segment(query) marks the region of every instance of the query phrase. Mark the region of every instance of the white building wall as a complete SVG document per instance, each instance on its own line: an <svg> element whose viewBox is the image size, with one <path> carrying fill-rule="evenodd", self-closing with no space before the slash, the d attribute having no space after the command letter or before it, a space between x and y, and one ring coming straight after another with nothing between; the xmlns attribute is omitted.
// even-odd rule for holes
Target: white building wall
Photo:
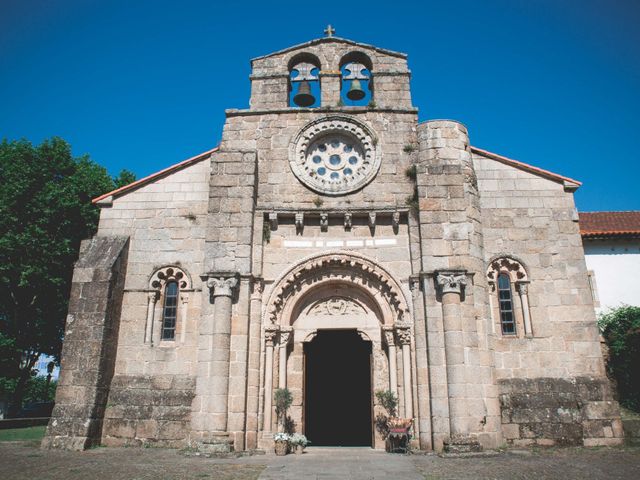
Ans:
<svg viewBox="0 0 640 480"><path fill-rule="evenodd" d="M584 239L584 245L587 268L592 272L592 278L595 279L596 308L597 312L603 312L610 308L614 308L624 304L640 306L640 239L626 240L590 240Z"/></svg>

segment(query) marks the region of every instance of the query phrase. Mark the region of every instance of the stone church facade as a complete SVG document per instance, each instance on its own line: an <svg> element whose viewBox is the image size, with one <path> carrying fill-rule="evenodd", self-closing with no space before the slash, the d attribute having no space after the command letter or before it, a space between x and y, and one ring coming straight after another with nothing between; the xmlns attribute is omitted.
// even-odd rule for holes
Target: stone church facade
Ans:
<svg viewBox="0 0 640 480"><path fill-rule="evenodd" d="M391 389L399 398L399 416L413 419L414 445L425 450L474 446L579 444L608 445L622 441L618 408L606 379L573 195L580 182L470 146L467 127L449 119L420 122L412 104L406 55L329 36L252 60L250 109L228 111L219 147L94 200L102 210L97 236L83 242L74 274L56 403L43 446L82 449L96 444L190 446L213 450L272 448L274 432L278 431L273 402L274 390L286 387L292 392L291 422L315 444L385 446L373 425L380 409L374 392Z"/></svg>

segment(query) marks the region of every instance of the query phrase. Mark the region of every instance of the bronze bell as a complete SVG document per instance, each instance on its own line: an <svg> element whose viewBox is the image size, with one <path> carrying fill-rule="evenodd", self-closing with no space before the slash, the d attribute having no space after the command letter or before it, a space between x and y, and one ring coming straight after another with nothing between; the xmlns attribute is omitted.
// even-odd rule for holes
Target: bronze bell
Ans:
<svg viewBox="0 0 640 480"><path fill-rule="evenodd" d="M295 104L301 107L309 107L315 103L315 97L311 94L311 90L310 85L308 81L304 80L300 84L297 92L293 99Z"/></svg>
<svg viewBox="0 0 640 480"><path fill-rule="evenodd" d="M365 97L365 93L361 85L360 80L354 78L351 83L349 90L346 95L350 100L355 101L361 100Z"/></svg>

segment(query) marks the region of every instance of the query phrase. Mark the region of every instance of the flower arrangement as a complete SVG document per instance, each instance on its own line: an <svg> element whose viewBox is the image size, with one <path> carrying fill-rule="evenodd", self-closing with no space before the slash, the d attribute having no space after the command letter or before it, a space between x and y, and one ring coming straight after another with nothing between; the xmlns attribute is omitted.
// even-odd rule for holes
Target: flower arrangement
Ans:
<svg viewBox="0 0 640 480"><path fill-rule="evenodd" d="M289 434L281 432L279 432L274 434L274 441L277 442L290 442L291 438Z"/></svg>
<svg viewBox="0 0 640 480"><path fill-rule="evenodd" d="M289 441L291 445L296 446L301 446L304 448L310 443L304 434L294 433L294 434L290 436Z"/></svg>

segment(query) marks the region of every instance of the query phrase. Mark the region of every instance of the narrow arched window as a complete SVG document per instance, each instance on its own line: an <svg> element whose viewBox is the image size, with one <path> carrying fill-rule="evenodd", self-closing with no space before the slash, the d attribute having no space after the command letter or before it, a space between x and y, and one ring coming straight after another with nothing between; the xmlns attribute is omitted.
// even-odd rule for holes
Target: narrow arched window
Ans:
<svg viewBox="0 0 640 480"><path fill-rule="evenodd" d="M163 308L163 319L161 337L162 340L174 340L175 336L178 300L178 283L174 281L166 283Z"/></svg>
<svg viewBox="0 0 640 480"><path fill-rule="evenodd" d="M498 276L498 293L500 317L502 333L506 335L515 335L516 333L515 320L511 287L511 283L508 274L503 273Z"/></svg>

